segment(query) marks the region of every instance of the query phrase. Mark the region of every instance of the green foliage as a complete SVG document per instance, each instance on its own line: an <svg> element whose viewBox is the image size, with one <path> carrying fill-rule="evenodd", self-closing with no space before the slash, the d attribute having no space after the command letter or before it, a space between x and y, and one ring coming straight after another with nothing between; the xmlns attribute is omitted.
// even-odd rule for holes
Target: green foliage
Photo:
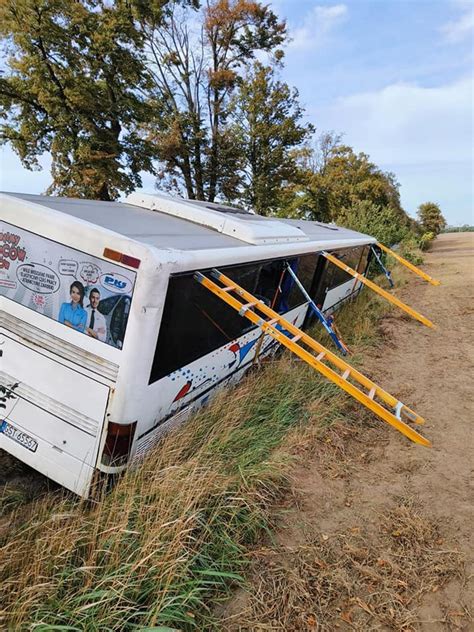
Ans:
<svg viewBox="0 0 474 632"><path fill-rule="evenodd" d="M115 199L121 191L130 191L141 183L139 171L151 169L150 154L146 143L139 134L139 124L150 115L142 94L149 84L141 35L135 28L131 5L125 0L117 0L113 3L103 0L6 0L0 4L0 31L5 53L9 54L6 71L0 79L0 118L4 121L0 129L0 142L9 142L26 168L38 168L38 156L48 151L52 157L52 182L49 193L104 199Z"/></svg>
<svg viewBox="0 0 474 632"><path fill-rule="evenodd" d="M314 131L311 125L302 123L303 111L298 102L298 93L286 84L276 79L274 69L256 62L252 70L239 85L238 95L235 101L235 111L233 115L236 129L236 136L240 136L240 143L243 151L242 180L238 198L243 205L262 215L285 213L284 183L294 182L298 178L297 148Z"/></svg>
<svg viewBox="0 0 474 632"><path fill-rule="evenodd" d="M446 221L438 205L432 202L427 202L420 205L418 209L418 214L422 228L426 232L431 232L437 235L446 227Z"/></svg>
<svg viewBox="0 0 474 632"><path fill-rule="evenodd" d="M390 245L395 244L402 240L406 235L408 231L406 224L401 219L400 212L389 206L380 206L368 200L364 201L356 201L346 210L342 211L338 218L337 223L354 230L371 235L381 242Z"/></svg>
<svg viewBox="0 0 474 632"><path fill-rule="evenodd" d="M343 145L336 145L330 150L325 164L320 174L323 185L327 192L328 198L328 204L332 217L336 219L344 214L345 210L349 209L358 202L369 201L380 208L390 207L395 211L402 213L397 183L393 174L382 172L374 163L370 162L369 157L363 153L355 154L351 147Z"/></svg>
<svg viewBox="0 0 474 632"><path fill-rule="evenodd" d="M150 57L153 86L151 105L156 104L157 114L144 127L147 136L154 145L155 155L162 165L157 177L160 186L173 190L184 190L189 198L213 202L217 195L228 200L237 198L244 160L239 130L235 129L232 119L235 107L234 96L259 51L272 55L275 60L280 59L282 54L278 47L285 40L286 28L269 7L255 0L211 0L198 15L176 3L171 4L164 24L149 20L142 20L141 30L151 53ZM190 24L199 20L200 33L194 32Z"/></svg>
<svg viewBox="0 0 474 632"><path fill-rule="evenodd" d="M421 253L420 239L419 235L411 232L405 236L403 240L400 244L400 254L406 259L415 265L419 265L423 263L423 257Z"/></svg>
<svg viewBox="0 0 474 632"><path fill-rule="evenodd" d="M430 247L433 240L435 239L436 235L432 232L426 232L421 235L421 236L419 240L419 246L422 251L428 250Z"/></svg>

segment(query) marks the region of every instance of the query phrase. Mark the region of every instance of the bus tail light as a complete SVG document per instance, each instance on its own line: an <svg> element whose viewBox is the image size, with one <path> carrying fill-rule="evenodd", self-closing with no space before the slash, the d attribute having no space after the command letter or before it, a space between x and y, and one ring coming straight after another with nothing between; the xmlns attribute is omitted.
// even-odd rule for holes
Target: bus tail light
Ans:
<svg viewBox="0 0 474 632"><path fill-rule="evenodd" d="M138 269L140 264L140 260L138 259L125 254L122 254L121 258L121 262L131 267Z"/></svg>
<svg viewBox="0 0 474 632"><path fill-rule="evenodd" d="M119 252L109 248L105 248L103 252L103 256L111 260L119 262L131 267L138 269L142 260Z"/></svg>
<svg viewBox="0 0 474 632"><path fill-rule="evenodd" d="M107 432L102 458L102 464L109 466L118 466L125 465L128 460L133 442L137 421L129 424L120 424L113 422L109 422Z"/></svg>

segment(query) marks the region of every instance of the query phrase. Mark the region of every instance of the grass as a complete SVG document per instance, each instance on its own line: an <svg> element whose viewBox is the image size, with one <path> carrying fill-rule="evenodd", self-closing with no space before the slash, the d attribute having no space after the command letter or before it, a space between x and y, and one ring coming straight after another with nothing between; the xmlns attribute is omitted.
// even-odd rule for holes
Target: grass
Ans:
<svg viewBox="0 0 474 632"><path fill-rule="evenodd" d="M361 417L344 393L286 353L268 361L258 373L249 376L230 392L219 394L211 405L161 442L136 471L129 471L109 494L92 506L57 490L25 505L18 503L10 489L2 505L9 511L0 524L0 627L15 630L71 630L106 631L215 629L215 605L235 587L242 584L251 558L250 551L272 527L272 508L288 489L288 476L299 449L308 436L317 441L332 424L344 425L346 417ZM336 316L339 329L347 334L347 342L356 352L350 362L357 364L367 348L381 343L376 324L388 308L376 298L365 293Z"/></svg>
<svg viewBox="0 0 474 632"><path fill-rule="evenodd" d="M283 546L261 549L255 555L253 588L244 612L239 618L239 627L225 628L253 630L257 621L260 629L332 631L336 629L375 630L381 629L406 631L418 629L419 622L414 606L422 595L435 592L449 579L461 576L462 566L459 553L445 548L437 522L425 516L424 508L416 505L411 499L400 498L395 506L373 524L349 528L330 537L316 530L306 531L304 542L292 547ZM448 612L443 622L450 630L450 622ZM461 611L458 616L469 615ZM276 621L278 626L270 628Z"/></svg>

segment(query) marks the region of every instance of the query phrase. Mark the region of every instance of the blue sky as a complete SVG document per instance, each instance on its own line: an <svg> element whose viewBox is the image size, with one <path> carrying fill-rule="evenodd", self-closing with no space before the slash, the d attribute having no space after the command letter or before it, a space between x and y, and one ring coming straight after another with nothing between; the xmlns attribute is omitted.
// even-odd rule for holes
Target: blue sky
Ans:
<svg viewBox="0 0 474 632"><path fill-rule="evenodd" d="M321 131L343 132L346 143L370 155L371 159L383 169L393 171L401 185L402 205L413 216L419 203L437 201L450 224L474 223L473 196L473 51L474 3L463 0L351 0L337 2L318 0L273 0L270 4L279 15L287 20L291 42L287 49L283 77L289 84L297 87L308 118ZM44 171L32 173L22 168L18 160L7 147L0 150L1 169L0 189L14 191L43 192L49 184L48 157L43 159ZM148 190L153 191L153 179L147 176L143 183Z"/></svg>
<svg viewBox="0 0 474 632"><path fill-rule="evenodd" d="M357 151L364 151L383 169L393 171L401 185L400 191L404 208L413 216L420 203L430 200L440 204L449 224L473 223L473 49L474 3L460 0L349 0L345 2L331 2L308 0L279 0L272 3L277 12L287 19L290 34L293 38L286 55L285 80L298 88L309 119L320 130L332 130L344 133L346 142Z"/></svg>

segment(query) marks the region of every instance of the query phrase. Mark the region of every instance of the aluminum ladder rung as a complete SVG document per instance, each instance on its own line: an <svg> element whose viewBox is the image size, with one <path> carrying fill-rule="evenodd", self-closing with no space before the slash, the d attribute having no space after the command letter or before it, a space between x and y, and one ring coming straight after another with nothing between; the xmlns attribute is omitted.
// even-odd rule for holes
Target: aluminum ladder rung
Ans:
<svg viewBox="0 0 474 632"><path fill-rule="evenodd" d="M267 325L274 325L274 324L279 322L280 318L273 318L272 320L266 321Z"/></svg>
<svg viewBox="0 0 474 632"><path fill-rule="evenodd" d="M394 427L411 440L426 447L432 445L429 441L400 419L402 413L415 416L410 420L422 423L423 419L390 394L379 387L375 383L328 349L274 311L264 303L217 270L211 272L212 277L225 287L234 285L238 298L224 291L222 287L198 271L193 278L238 312L246 305L239 298L248 303L254 303L253 307L246 309L242 315L286 347L313 368L347 392L383 420ZM368 390L376 388L377 396L387 407L384 406L346 378L350 375L351 379ZM300 341L318 353L317 357L300 345ZM298 342L293 341L289 334L293 334L293 338L298 337ZM273 325L278 324L283 328L284 332ZM339 373L332 367L338 368L343 374ZM261 313L269 319L263 318Z"/></svg>
<svg viewBox="0 0 474 632"><path fill-rule="evenodd" d="M258 301L252 301L254 302L249 302L243 305L239 311L239 315L243 316L248 309L250 309L258 304Z"/></svg>

